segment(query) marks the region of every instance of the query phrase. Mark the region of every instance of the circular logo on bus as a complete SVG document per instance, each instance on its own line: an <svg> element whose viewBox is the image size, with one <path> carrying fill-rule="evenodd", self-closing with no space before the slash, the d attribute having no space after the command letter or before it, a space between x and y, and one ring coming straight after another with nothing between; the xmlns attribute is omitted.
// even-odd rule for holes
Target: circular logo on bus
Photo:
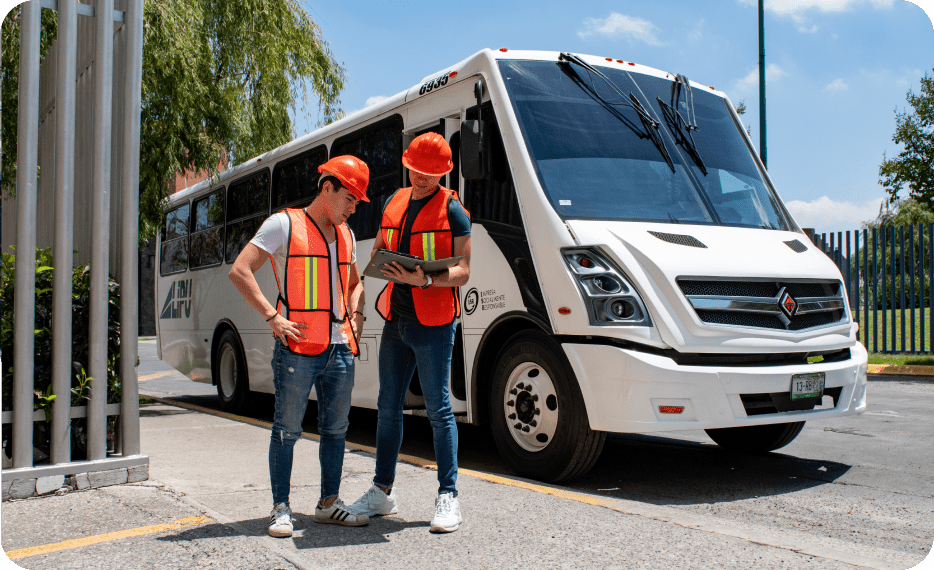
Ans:
<svg viewBox="0 0 934 570"><path fill-rule="evenodd" d="M471 288L467 293L464 300L464 310L467 315L473 314L479 304L479 294L477 288Z"/></svg>

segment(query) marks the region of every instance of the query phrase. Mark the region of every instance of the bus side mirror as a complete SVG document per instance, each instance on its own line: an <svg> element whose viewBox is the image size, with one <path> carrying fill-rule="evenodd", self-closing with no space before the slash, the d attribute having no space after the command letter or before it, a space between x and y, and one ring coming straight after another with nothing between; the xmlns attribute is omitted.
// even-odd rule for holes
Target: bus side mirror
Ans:
<svg viewBox="0 0 934 570"><path fill-rule="evenodd" d="M490 153L488 148L489 132L489 126L487 122L479 120L467 120L461 122L460 137L461 171L465 180L476 180L486 178L490 170Z"/></svg>

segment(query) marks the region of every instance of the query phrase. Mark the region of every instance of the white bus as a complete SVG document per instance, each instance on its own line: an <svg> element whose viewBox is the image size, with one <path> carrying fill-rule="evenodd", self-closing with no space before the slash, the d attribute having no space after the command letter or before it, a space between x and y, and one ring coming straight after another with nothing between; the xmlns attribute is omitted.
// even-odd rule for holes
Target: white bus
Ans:
<svg viewBox="0 0 934 570"><path fill-rule="evenodd" d="M457 191L472 217L472 268L470 282L460 290L463 311L457 329L450 385L454 411L460 422L490 426L501 453L517 474L554 482L580 476L594 466L608 433L642 433L703 429L722 447L747 452L771 451L792 442L806 422L866 411L867 351L858 341L841 275L829 258L812 245L784 207L727 96L714 88L629 61L567 53L486 49L387 99L172 196L160 242L156 289L159 357L196 381L215 384L223 407L236 410L248 403L250 391L273 393L271 362L274 340L269 328L241 297L227 276L232 262L266 217L282 208L307 205L316 187L318 165L335 155L354 154L370 166L369 203L362 203L348 222L357 236L361 270L368 260L384 206L394 191L408 183L400 155L414 137L430 130L444 135L454 151L455 168L441 184ZM378 391L377 357L383 323L374 306L384 280L366 279L365 321L353 395L354 406L375 409ZM256 277L271 302L278 295L270 264L265 264ZM418 383L414 380L406 401L407 413L425 415Z"/></svg>

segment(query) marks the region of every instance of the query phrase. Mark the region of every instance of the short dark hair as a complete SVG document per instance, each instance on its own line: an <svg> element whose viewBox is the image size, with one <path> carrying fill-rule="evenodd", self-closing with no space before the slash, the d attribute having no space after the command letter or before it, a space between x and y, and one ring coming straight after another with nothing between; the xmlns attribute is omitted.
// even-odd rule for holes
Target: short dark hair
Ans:
<svg viewBox="0 0 934 570"><path fill-rule="evenodd" d="M338 178L332 175L325 175L320 178L318 182L318 190L319 194L323 188L324 182L331 181L335 189L338 190L343 186Z"/></svg>

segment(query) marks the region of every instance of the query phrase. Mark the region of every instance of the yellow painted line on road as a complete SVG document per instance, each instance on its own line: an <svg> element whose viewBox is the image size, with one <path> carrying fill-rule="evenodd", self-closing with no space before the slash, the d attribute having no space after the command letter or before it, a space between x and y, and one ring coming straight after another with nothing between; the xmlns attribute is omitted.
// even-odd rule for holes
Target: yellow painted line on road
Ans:
<svg viewBox="0 0 934 570"><path fill-rule="evenodd" d="M618 503L617 501L558 488L542 485L535 484L524 481L492 474L465 469L458 469L458 475L466 475L493 483L524 489L561 498L595 506L604 507Z"/></svg>
<svg viewBox="0 0 934 570"><path fill-rule="evenodd" d="M178 372L173 370L171 371L167 371L145 375L138 378L138 382L141 382L154 379L160 378L171 375Z"/></svg>
<svg viewBox="0 0 934 570"><path fill-rule="evenodd" d="M913 376L934 376L934 366L895 365L868 364L868 374L904 375Z"/></svg>
<svg viewBox="0 0 934 570"><path fill-rule="evenodd" d="M24 558L64 550L77 548L114 540L174 530L214 522L209 517L201 516L195 516L182 519L169 523L141 527L65 541L57 543L9 551L5 554L11 559Z"/></svg>

